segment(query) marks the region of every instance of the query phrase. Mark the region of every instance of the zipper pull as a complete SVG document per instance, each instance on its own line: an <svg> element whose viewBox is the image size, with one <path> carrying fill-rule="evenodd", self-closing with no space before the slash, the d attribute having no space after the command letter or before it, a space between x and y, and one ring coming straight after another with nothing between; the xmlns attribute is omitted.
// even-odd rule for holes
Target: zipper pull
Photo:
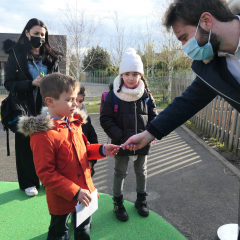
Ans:
<svg viewBox="0 0 240 240"><path fill-rule="evenodd" d="M70 131L72 130L70 126L69 125L68 123L67 126Z"/></svg>

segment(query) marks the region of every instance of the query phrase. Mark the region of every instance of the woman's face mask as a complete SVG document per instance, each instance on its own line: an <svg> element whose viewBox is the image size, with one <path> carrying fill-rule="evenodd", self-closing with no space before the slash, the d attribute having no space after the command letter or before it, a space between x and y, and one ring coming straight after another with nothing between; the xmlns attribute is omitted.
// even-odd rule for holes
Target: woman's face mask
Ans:
<svg viewBox="0 0 240 240"><path fill-rule="evenodd" d="M208 42L204 46L200 47L196 39L196 36L198 29L200 21L199 21L194 37L193 37L186 42L182 47L187 56L193 59L194 60L203 60L208 58L214 55L213 49L211 44L210 42L211 30L210 30Z"/></svg>
<svg viewBox="0 0 240 240"><path fill-rule="evenodd" d="M37 48L41 47L44 42L45 44L45 38L38 37L30 36L30 42L33 48Z"/></svg>
<svg viewBox="0 0 240 240"><path fill-rule="evenodd" d="M45 38L46 32L45 28L44 28L40 26L36 25L37 26L33 26L28 32L26 29L25 33L30 43L33 48L40 48L45 42Z"/></svg>

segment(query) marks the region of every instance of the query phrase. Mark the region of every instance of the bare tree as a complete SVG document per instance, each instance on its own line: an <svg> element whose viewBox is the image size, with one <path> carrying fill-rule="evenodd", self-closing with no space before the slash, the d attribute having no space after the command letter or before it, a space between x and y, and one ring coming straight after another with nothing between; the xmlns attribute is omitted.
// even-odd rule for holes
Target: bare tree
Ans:
<svg viewBox="0 0 240 240"><path fill-rule="evenodd" d="M80 78L80 74L84 71L82 63L83 59L87 52L91 47L95 47L100 44L103 36L102 30L103 24L103 19L98 16L98 15L94 13L90 13L83 9L79 8L79 1L75 0L75 4L70 4L69 0L65 2L65 9L60 11L61 16L60 18L62 23L63 29L60 30L67 35L67 50L66 54L67 60L69 64L69 70L71 75L78 79ZM91 64L91 58L88 63Z"/></svg>
<svg viewBox="0 0 240 240"><path fill-rule="evenodd" d="M156 48L157 49L159 53L157 57L159 62L160 61L163 63L166 68L167 72L168 84L168 99L171 99L171 93L172 81L173 71L174 67L179 59L182 59L183 63L181 64L186 65L187 60L184 56L184 52L183 51L180 43L177 39L172 29L168 31L164 28L162 22L164 14L165 14L166 8L172 2L174 1L170 0L165 0L165 1L158 3L155 7L154 16L156 20L157 27L160 34L159 36L159 40L157 41Z"/></svg>
<svg viewBox="0 0 240 240"><path fill-rule="evenodd" d="M145 73L148 78L149 71L154 69L154 65L156 64L156 59L154 53L155 49L155 45L156 33L155 24L154 26L153 22L149 22L148 18L146 16L146 20L145 25L146 23L145 29L141 34L139 40L139 48L138 50L141 56L145 67L147 71ZM152 71L152 75L153 77L153 73Z"/></svg>
<svg viewBox="0 0 240 240"><path fill-rule="evenodd" d="M114 31L109 34L110 47L109 45L110 52L112 64L116 67L118 67L120 63L124 53L125 52L127 48L131 47L135 48L136 47L139 40L139 33L138 29L133 30L131 27L131 29L127 29L122 20L118 12L119 11L115 11L110 15L109 19L113 22Z"/></svg>

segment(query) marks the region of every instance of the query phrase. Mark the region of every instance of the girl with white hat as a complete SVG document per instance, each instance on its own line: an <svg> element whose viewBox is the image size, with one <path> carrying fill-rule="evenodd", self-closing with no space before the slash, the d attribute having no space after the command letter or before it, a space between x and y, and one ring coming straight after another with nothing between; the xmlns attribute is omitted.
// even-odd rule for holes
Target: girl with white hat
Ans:
<svg viewBox="0 0 240 240"><path fill-rule="evenodd" d="M140 57L133 48L129 48L124 55L119 67L119 76L114 81L111 89L107 95L104 103L100 117L101 125L114 144L120 145L126 141L130 137L145 130L147 125L157 116L155 101L149 91L147 82L144 77L143 63ZM127 169L129 160L133 161L136 178L136 185L137 199L135 203L135 206L141 216L148 216L149 212L147 206L146 198L147 194L146 189L147 167L147 158L150 148L150 144L141 149L134 151L124 150L120 149L119 153L115 157L115 168L113 184L113 191L114 211L117 218L121 221L127 221L129 217L123 204L123 187L124 179L127 174Z"/></svg>

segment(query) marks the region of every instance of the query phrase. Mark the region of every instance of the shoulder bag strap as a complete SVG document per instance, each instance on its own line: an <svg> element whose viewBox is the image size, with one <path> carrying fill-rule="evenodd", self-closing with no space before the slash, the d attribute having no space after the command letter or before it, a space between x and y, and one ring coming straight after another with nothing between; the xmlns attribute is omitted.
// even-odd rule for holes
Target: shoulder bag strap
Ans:
<svg viewBox="0 0 240 240"><path fill-rule="evenodd" d="M12 49L16 60L19 67L22 73L26 79L27 80L29 78L27 78L22 70L17 58L15 53L14 49Z"/></svg>

